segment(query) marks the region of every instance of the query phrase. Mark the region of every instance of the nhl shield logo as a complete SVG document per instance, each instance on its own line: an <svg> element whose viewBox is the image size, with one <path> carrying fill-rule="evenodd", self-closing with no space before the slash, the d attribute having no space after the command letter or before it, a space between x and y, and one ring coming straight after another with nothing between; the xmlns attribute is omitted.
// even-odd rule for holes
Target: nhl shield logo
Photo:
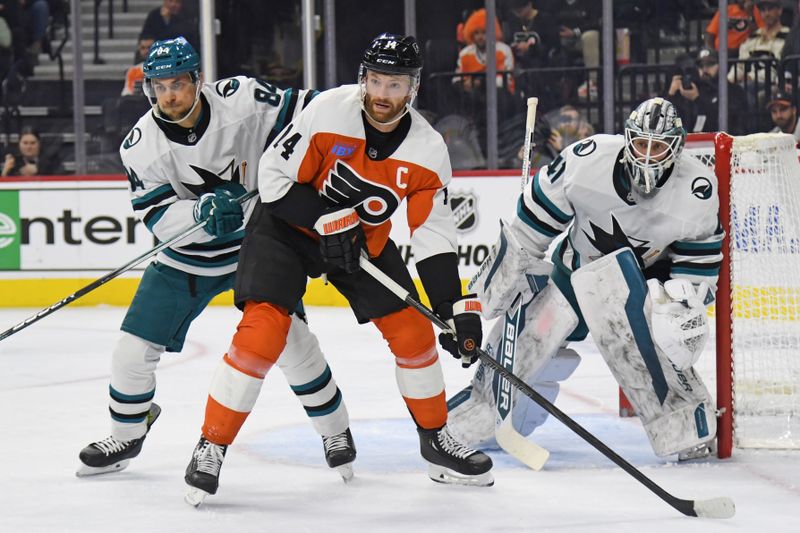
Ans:
<svg viewBox="0 0 800 533"><path fill-rule="evenodd" d="M469 232L476 227L477 221L477 197L472 193L459 193L450 194L450 203L454 216L455 223L457 231L461 233Z"/></svg>

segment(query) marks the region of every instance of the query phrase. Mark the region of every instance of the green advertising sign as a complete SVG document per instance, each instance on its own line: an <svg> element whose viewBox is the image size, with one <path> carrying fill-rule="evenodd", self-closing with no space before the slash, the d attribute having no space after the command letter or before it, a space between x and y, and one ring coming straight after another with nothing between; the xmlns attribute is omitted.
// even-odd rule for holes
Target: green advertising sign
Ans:
<svg viewBox="0 0 800 533"><path fill-rule="evenodd" d="M20 239L19 216L19 191L0 191L0 270L20 270Z"/></svg>

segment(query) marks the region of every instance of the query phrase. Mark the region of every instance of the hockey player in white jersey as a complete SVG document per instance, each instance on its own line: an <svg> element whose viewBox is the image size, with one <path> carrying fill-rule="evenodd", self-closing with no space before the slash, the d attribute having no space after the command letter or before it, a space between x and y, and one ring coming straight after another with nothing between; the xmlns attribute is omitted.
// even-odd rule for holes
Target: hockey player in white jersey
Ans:
<svg viewBox="0 0 800 533"><path fill-rule="evenodd" d="M553 402L558 392L558 382L569 376L581 358L566 343L585 338L588 331L641 420L657 456L679 454L680 459L708 455L716 432L715 410L708 391L692 368L709 336L705 307L714 300L724 232L718 222L717 180L707 167L682 151L686 134L671 102L655 97L640 104L626 122L624 135L595 135L565 148L556 160L539 170L522 192L512 224L501 227L501 240L469 286L480 294L486 318L502 317L487 338L487 351L496 355L514 354L514 372ZM525 396L515 397L509 418L507 396L494 371L482 364L476 371L472 384L448 402L453 430L471 444L491 444L506 415L517 434L527 435L544 422L548 414ZM558 238L551 257L553 265L542 260L550 244Z"/></svg>
<svg viewBox="0 0 800 533"><path fill-rule="evenodd" d="M161 411L153 401L156 386L155 369L163 353L181 351L188 328L213 297L232 288L245 224L255 201L243 208L236 198L256 188L256 165L267 144L315 96L311 91L280 90L266 82L244 77L226 79L204 85L198 55L184 38L154 42L144 63L144 89L153 109L138 120L119 150L129 180L134 212L160 241L171 238L195 223L207 219L202 229L157 255L156 261L147 267L121 327L122 333L112 355L110 393L111 437L89 444L80 453L79 476L122 470L139 453L148 430ZM345 475L355 456L345 403L317 342L305 323L299 299L292 317L288 341L277 363L322 437L327 462ZM217 393L217 400L238 412L250 411L257 395L234 397ZM236 352L227 355L235 363L230 372L235 373ZM239 372L238 382L250 378Z"/></svg>

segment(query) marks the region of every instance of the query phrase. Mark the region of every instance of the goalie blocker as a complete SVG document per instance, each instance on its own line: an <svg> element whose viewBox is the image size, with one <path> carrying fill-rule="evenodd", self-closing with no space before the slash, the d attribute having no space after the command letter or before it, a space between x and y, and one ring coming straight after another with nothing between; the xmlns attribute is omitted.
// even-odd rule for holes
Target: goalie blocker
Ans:
<svg viewBox="0 0 800 533"><path fill-rule="evenodd" d="M711 396L699 377L691 367L682 370L669 358L655 341L652 332L652 303L647 284L632 251L626 247L582 267L573 273L571 280L581 311L595 343L622 389L631 402L640 418L656 455L663 457L709 443L716 436L716 420Z"/></svg>

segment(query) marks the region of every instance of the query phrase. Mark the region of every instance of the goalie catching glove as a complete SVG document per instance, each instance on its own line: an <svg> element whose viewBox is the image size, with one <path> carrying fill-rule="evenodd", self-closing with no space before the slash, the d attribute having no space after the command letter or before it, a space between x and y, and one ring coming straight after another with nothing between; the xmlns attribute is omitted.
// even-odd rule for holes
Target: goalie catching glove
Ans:
<svg viewBox="0 0 800 533"><path fill-rule="evenodd" d="M319 246L321 254L325 262L338 267L349 273L354 273L360 270L359 261L361 250L365 242L365 235L358 215L352 207L327 210L323 215L319 217L314 225L314 229L320 236Z"/></svg>
<svg viewBox="0 0 800 533"><path fill-rule="evenodd" d="M652 304L651 324L654 341L679 370L686 370L695 364L702 352L709 335L709 327L706 316L705 298L709 291L707 284L701 283L696 287L687 279L678 278L666 281L663 286L658 280L653 279L647 280L648 290Z"/></svg>
<svg viewBox="0 0 800 533"><path fill-rule="evenodd" d="M207 193L200 196L194 204L193 215L196 222L207 220L203 228L208 234L217 237L233 232L241 227L244 218L242 207L232 191L225 188L218 188L212 193Z"/></svg>
<svg viewBox="0 0 800 533"><path fill-rule="evenodd" d="M482 343L481 305L475 294L458 297L454 302L445 302L438 305L436 311L437 315L449 324L456 337L450 332L443 332L439 334L439 341L442 347L462 362L462 367L467 368L478 359L477 349Z"/></svg>

